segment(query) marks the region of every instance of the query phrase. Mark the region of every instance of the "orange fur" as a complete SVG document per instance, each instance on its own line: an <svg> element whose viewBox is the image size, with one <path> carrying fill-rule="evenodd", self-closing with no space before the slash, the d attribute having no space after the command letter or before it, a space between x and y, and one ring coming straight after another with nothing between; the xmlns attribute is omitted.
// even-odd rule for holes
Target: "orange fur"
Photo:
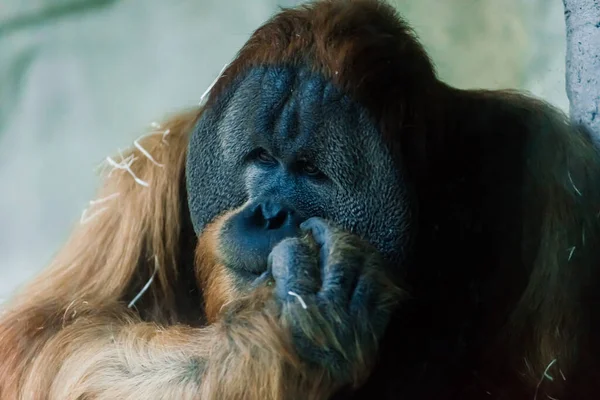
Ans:
<svg viewBox="0 0 600 400"><path fill-rule="evenodd" d="M46 346L50 340L54 341L77 322L89 319L92 325L96 315L109 310L120 310L114 314L120 317L131 314L122 304L131 300L135 294L128 285L138 276L145 282L154 270L154 257L160 266L155 281L144 295L148 308L158 321L176 320L172 283L178 279L176 253L180 227L179 183L184 166L189 130L200 113L197 109L173 117L163 128L171 130L165 145L162 132L144 137L139 143L165 167L159 168L135 148L122 156L136 156L131 168L135 174L151 184L147 187L140 186L124 171L114 170L106 178L98 198L120 194L105 205L110 208L84 224L76 227L71 237L49 266L15 296L0 320L0 396L3 400L17 398L17 393L32 393L29 388L41 386L39 382L47 379L48 372L58 370L60 364L58 360L46 367L47 373L29 373L35 370L33 359L44 359L51 350ZM30 398L43 398L43 392L34 391Z"/></svg>
<svg viewBox="0 0 600 400"><path fill-rule="evenodd" d="M236 210L233 210L226 213L207 226L201 236L196 252L196 265L201 267L197 268L196 272L198 281L203 289L205 304L205 311L208 323L215 322L217 316L225 305L231 302L236 298L233 285L232 278L224 266L219 260L217 250L219 247L219 232L225 220L234 214Z"/></svg>
<svg viewBox="0 0 600 400"><path fill-rule="evenodd" d="M226 270L218 261L218 230L224 220L236 211L231 211L216 219L198 240L196 272L198 284L205 294L207 316L210 324L196 327L179 323L178 309L175 305L180 255L176 252L181 218L179 209L180 191L188 135L200 112L193 110L174 117L163 126L169 130L168 144L162 143L162 131L144 138L140 143L164 168L158 167L136 149L127 152L137 158L132 167L135 175L150 183L148 187L139 186L125 171L113 171L105 181L99 197L120 193L108 210L76 229L72 237L50 266L16 296L0 318L0 396L1 400L42 399L248 399L327 398L337 386L321 371L312 371L300 362L291 344L286 322L282 319L280 307L271 298L271 287L265 286L245 295L236 291ZM125 307L154 270L154 256L158 262L159 269L154 282L132 310ZM139 274L140 285L130 285Z"/></svg>

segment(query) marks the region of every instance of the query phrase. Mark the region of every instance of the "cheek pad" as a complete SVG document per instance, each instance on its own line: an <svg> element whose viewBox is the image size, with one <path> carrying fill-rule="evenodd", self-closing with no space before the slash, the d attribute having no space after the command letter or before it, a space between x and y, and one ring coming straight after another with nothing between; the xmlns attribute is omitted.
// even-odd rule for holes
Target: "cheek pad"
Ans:
<svg viewBox="0 0 600 400"><path fill-rule="evenodd" d="M241 167L226 158L216 132L218 128L217 110L209 109L200 118L191 136L186 161L186 182L190 215L195 232L198 236L207 224L226 211L240 206L245 202L246 196L244 188Z"/></svg>

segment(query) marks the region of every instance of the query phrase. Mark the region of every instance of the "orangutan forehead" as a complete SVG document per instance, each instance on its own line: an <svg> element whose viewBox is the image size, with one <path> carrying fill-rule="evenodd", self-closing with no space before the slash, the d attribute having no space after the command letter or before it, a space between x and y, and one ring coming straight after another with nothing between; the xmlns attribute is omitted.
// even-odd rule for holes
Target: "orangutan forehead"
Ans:
<svg viewBox="0 0 600 400"><path fill-rule="evenodd" d="M289 151L293 151L294 147L306 147L312 141L329 142L343 140L347 142L348 138L355 138L354 143L359 146L365 135L379 138L375 125L365 109L324 76L305 67L270 65L251 68L236 79L218 97L212 104L212 113L219 115L221 132L240 132L244 138L261 137L269 138L274 147L283 147Z"/></svg>
<svg viewBox="0 0 600 400"><path fill-rule="evenodd" d="M238 159L253 149L264 148L284 162L305 158L319 165L320 169L338 180L353 181L346 183L355 185L359 174L346 172L358 168L366 174L375 167L373 160L389 159L388 150L376 125L362 106L325 77L306 68L290 66L270 66L253 67L230 83L207 109L199 122L198 129L208 131L217 136L220 143L219 150L228 160ZM386 167L393 168L391 161Z"/></svg>
<svg viewBox="0 0 600 400"><path fill-rule="evenodd" d="M232 89L237 91L235 97L242 99L252 99L255 104L253 119L255 123L255 129L263 133L270 132L275 136L285 140L293 139L299 136L309 136L322 121L323 116L331 109L343 107L342 103L349 101L334 85L319 74L312 73L305 68L272 66L252 68L246 75L241 77L237 87Z"/></svg>

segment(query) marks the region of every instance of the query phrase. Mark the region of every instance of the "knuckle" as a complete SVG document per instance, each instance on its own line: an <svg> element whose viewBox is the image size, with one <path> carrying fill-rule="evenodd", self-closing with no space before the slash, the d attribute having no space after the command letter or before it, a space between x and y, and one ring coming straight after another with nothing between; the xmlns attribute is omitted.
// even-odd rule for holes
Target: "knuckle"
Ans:
<svg viewBox="0 0 600 400"><path fill-rule="evenodd" d="M276 264L289 263L294 255L301 253L303 249L301 248L303 247L299 240L295 238L287 238L275 245L270 254L271 260L274 266Z"/></svg>
<svg viewBox="0 0 600 400"><path fill-rule="evenodd" d="M294 237L289 237L291 238L286 238L282 240L274 246L273 251L277 250L282 251L289 251L298 248L300 248L302 245L301 241L298 238Z"/></svg>

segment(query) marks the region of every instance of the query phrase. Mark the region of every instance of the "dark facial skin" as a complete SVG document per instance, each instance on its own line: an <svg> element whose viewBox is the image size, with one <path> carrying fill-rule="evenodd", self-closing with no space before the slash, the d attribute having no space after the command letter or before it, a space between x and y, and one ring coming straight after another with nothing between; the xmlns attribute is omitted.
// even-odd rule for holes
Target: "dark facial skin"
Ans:
<svg viewBox="0 0 600 400"><path fill-rule="evenodd" d="M221 233L222 252L229 267L254 276L266 270L268 255L276 244L286 238L297 236L302 222L311 217L319 217L370 242L387 262L401 263L407 246L411 209L402 172L393 161L377 129L363 108L322 77L302 68L270 66L253 68L239 78L206 110L195 128L190 144L187 167L187 179L190 209L196 233L200 233L206 224L223 212L245 205L243 209L226 223Z"/></svg>

